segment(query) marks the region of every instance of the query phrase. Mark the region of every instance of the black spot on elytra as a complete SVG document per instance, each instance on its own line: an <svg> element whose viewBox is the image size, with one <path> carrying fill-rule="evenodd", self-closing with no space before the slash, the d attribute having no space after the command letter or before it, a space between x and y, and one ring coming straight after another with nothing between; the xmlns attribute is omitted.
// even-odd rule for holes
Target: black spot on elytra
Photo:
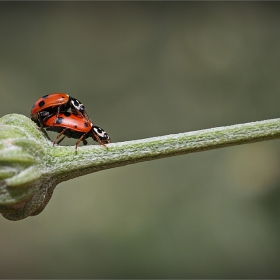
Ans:
<svg viewBox="0 0 280 280"><path fill-rule="evenodd" d="M62 124L64 119L62 117L58 117L56 121L56 124Z"/></svg>
<svg viewBox="0 0 280 280"><path fill-rule="evenodd" d="M42 100L43 101L40 101L38 105L39 107L43 107L45 104L46 103Z"/></svg>
<svg viewBox="0 0 280 280"><path fill-rule="evenodd" d="M84 123L84 127L88 127L88 123Z"/></svg>
<svg viewBox="0 0 280 280"><path fill-rule="evenodd" d="M74 125L74 128L77 128L77 125Z"/></svg>
<svg viewBox="0 0 280 280"><path fill-rule="evenodd" d="M68 117L72 114L69 112L63 112L63 114L67 117Z"/></svg>

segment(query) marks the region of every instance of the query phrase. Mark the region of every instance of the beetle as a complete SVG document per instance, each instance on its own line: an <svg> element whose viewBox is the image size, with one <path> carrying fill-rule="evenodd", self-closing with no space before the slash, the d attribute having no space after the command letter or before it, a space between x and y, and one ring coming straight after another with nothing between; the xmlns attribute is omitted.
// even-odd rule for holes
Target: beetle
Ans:
<svg viewBox="0 0 280 280"><path fill-rule="evenodd" d="M88 145L87 144L86 138L91 137L97 142L106 148L108 147L105 144L111 143L111 140L109 136L103 129L99 127L94 125L91 121L79 115L68 112L61 112L57 115L52 115L45 119L44 119L42 124L44 128L49 131L54 131L59 133L53 142L53 145L57 143L58 144L66 137L78 139L75 145L75 150L77 153L77 147L82 140L84 145ZM59 140L59 139L63 134L64 136Z"/></svg>
<svg viewBox="0 0 280 280"><path fill-rule="evenodd" d="M65 93L59 92L58 93L54 93L46 95L38 99L33 106L30 114L31 120L35 122L41 129L43 126L43 121L52 115L56 114L56 118L54 120L58 117L59 113L63 111L67 111L71 108L72 113L77 114L89 120L89 118L86 112L84 105L77 99L72 97Z"/></svg>

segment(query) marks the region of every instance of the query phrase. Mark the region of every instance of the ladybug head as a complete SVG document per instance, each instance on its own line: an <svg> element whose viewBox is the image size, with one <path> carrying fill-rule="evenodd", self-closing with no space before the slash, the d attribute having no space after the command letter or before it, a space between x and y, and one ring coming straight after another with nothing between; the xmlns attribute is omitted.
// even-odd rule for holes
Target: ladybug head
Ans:
<svg viewBox="0 0 280 280"><path fill-rule="evenodd" d="M71 107L75 110L80 111L78 112L84 113L85 111L85 106L78 100L74 98L71 98Z"/></svg>
<svg viewBox="0 0 280 280"><path fill-rule="evenodd" d="M110 137L107 133L106 131L105 131L101 128L97 126L93 126L93 134L94 138L97 138L97 136L102 144L106 144L111 143L111 141ZM99 142L98 139L94 139L95 141Z"/></svg>

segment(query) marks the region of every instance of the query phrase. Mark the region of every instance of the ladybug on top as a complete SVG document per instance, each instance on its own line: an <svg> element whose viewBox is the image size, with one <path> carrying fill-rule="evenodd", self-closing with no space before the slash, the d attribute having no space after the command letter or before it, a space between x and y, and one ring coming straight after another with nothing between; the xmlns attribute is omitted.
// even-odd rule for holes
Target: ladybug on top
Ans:
<svg viewBox="0 0 280 280"><path fill-rule="evenodd" d="M43 123L45 119L46 119L52 115L56 114L57 117L60 112L68 111L71 108L72 113L81 115L87 119L89 119L84 106L80 101L68 95L69 94L58 92L60 93L54 93L46 95L37 100L33 106L30 115L32 120L41 128L43 127Z"/></svg>
<svg viewBox="0 0 280 280"><path fill-rule="evenodd" d="M75 151L77 151L77 146L82 140L85 146L87 143L86 138L91 137L101 145L107 148L105 144L110 143L111 140L108 134L100 127L93 125L86 112L83 104L78 100L64 93L53 93L44 96L37 100L33 106L30 114L31 120L35 122L39 127L39 129L45 128L48 130L58 132L59 134L53 142L53 146L55 143L59 143L66 137L79 139L78 140L75 145ZM63 135L65 136L59 140L58 139ZM72 112L67 112L70 108Z"/></svg>

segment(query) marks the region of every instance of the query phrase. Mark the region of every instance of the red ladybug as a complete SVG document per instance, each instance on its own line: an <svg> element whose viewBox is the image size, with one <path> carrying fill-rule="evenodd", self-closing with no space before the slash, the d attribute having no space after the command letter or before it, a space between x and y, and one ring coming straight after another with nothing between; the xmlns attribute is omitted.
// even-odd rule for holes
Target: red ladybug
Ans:
<svg viewBox="0 0 280 280"><path fill-rule="evenodd" d="M37 100L33 106L30 115L32 119L41 129L43 125L43 121L51 115L56 114L56 119L60 112L65 111L71 108L72 112L88 119L89 119L84 106L80 101L64 93L53 93L44 96Z"/></svg>
<svg viewBox="0 0 280 280"><path fill-rule="evenodd" d="M81 140L85 146L87 143L86 138L91 137L97 142L101 145L107 148L106 144L112 142L109 136L102 128L93 125L91 121L85 118L75 114L68 112L62 112L57 115L52 115L43 121L43 126L46 130L50 131L54 131L59 133L53 142L53 146L56 143L58 144L66 137L78 139L75 145L75 151L77 151L77 147ZM57 141L64 133L64 136L57 142Z"/></svg>

